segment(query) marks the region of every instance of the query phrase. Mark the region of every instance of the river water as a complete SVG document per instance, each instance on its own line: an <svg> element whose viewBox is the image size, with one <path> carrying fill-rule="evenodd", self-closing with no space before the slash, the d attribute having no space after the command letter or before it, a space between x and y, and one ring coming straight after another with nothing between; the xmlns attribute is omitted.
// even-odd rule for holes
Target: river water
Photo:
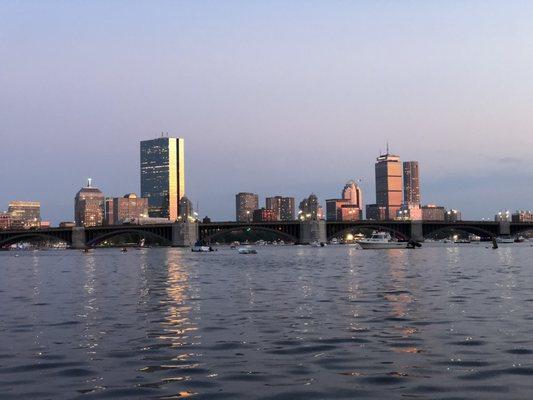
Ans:
<svg viewBox="0 0 533 400"><path fill-rule="evenodd" d="M511 245L494 250L481 246L430 247L414 250L361 250L347 245L318 248L296 246L259 247L257 255L240 255L227 248L211 253L192 253L184 249L162 248L131 250L125 254L116 249L103 249L86 254L76 251L0 252L0 399L143 398L179 399L188 397L204 399L380 399L409 398L434 399L531 399L533 391L533 247L529 244Z"/></svg>

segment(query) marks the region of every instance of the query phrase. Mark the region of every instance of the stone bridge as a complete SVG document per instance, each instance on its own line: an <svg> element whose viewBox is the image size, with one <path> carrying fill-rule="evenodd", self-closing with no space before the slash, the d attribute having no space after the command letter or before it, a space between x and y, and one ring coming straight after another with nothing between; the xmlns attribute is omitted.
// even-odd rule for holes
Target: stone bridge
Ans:
<svg viewBox="0 0 533 400"><path fill-rule="evenodd" d="M501 235L515 236L528 230L533 230L533 223L522 223L477 221L443 222L431 221L375 221L366 220L349 222L325 221L287 221L254 223L232 222L194 223L187 222L150 225L121 225L94 227L55 228L12 231L0 231L0 249L16 243L37 239L51 239L63 241L71 248L83 248L95 246L110 238L127 233L135 233L141 237L156 239L161 245L172 246L190 246L200 239L206 243L213 243L224 233L239 231L271 232L281 239L290 242L306 244L316 241L325 242L335 237L343 237L348 233L363 229L372 230L384 230L401 239L422 241L433 234L446 229L453 229L475 234L488 239Z"/></svg>

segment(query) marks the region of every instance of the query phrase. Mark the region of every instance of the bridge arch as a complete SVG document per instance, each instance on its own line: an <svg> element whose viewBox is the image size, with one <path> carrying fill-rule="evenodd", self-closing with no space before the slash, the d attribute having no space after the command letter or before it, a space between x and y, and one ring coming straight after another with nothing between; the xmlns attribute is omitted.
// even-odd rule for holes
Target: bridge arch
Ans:
<svg viewBox="0 0 533 400"><path fill-rule="evenodd" d="M7 247L12 245L18 243L33 239L52 240L66 243L67 245L71 245L71 238L63 235L56 235L49 233L45 233L28 231L8 237L4 239L0 239L0 248Z"/></svg>
<svg viewBox="0 0 533 400"><path fill-rule="evenodd" d="M456 225L452 224L447 226L440 226L436 228L427 228L423 230L423 235L425 239L439 232L447 230L452 230L461 231L476 235L483 237L492 238L497 236L497 233L493 232L489 230L478 227L471 225Z"/></svg>
<svg viewBox="0 0 533 400"><path fill-rule="evenodd" d="M533 233L533 226L518 226L516 227L511 227L511 236L518 236L523 233L528 232L528 231Z"/></svg>
<svg viewBox="0 0 533 400"><path fill-rule="evenodd" d="M93 247L110 238L126 234L136 234L142 238L149 238L160 241L163 245L172 246L172 241L167 238L163 236L147 230L139 229L133 229L128 229L113 230L106 232L91 239L87 243L87 247Z"/></svg>
<svg viewBox="0 0 533 400"><path fill-rule="evenodd" d="M220 229L213 233L205 235L201 235L201 239L206 242L209 243L218 237L231 232L236 232L249 230L252 231L260 231L265 232L272 233L284 240L290 241L298 244L299 239L294 236L282 231L283 230L251 225L247 226L225 227Z"/></svg>
<svg viewBox="0 0 533 400"><path fill-rule="evenodd" d="M342 228L335 232L331 233L328 232L328 235L327 239L328 241L339 236L343 237L345 233L356 231L359 231L363 229L368 229L372 230L385 231L389 232L393 236L395 236L403 240L408 240L409 236L399 230L386 226L379 225L379 224L374 225L368 224L364 225L355 225Z"/></svg>

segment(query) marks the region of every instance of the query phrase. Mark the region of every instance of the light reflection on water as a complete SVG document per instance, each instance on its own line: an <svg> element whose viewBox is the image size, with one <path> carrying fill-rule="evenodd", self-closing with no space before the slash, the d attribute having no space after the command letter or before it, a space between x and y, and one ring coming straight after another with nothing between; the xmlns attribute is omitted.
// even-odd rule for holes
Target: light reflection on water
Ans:
<svg viewBox="0 0 533 400"><path fill-rule="evenodd" d="M0 253L0 398L231 398L301 399L318 398L527 398L533 387L533 331L530 314L533 297L533 272L529 262L532 249L526 246L506 246L494 251L481 246L423 248L418 250L362 251L352 246L333 246L325 248L295 247L260 248L257 255L243 256L227 249L205 255L178 249L146 249L121 253L117 250L100 250L85 254L73 251L22 252L16 259L12 253Z"/></svg>

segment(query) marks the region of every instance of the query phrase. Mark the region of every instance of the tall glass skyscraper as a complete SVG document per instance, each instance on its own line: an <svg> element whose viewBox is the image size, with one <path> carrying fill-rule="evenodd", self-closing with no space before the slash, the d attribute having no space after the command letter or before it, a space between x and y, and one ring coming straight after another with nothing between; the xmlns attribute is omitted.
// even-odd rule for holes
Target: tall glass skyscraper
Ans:
<svg viewBox="0 0 533 400"><path fill-rule="evenodd" d="M179 203L181 199L185 194L184 159L184 140L180 138L161 137L156 139L141 141L140 146L141 197L148 197L148 211L150 217L168 218L172 221L177 220L179 215Z"/></svg>
<svg viewBox="0 0 533 400"><path fill-rule="evenodd" d="M404 204L409 205L420 205L421 200L420 196L419 173L419 166L417 161L408 161L403 163L403 170L404 192Z"/></svg>

